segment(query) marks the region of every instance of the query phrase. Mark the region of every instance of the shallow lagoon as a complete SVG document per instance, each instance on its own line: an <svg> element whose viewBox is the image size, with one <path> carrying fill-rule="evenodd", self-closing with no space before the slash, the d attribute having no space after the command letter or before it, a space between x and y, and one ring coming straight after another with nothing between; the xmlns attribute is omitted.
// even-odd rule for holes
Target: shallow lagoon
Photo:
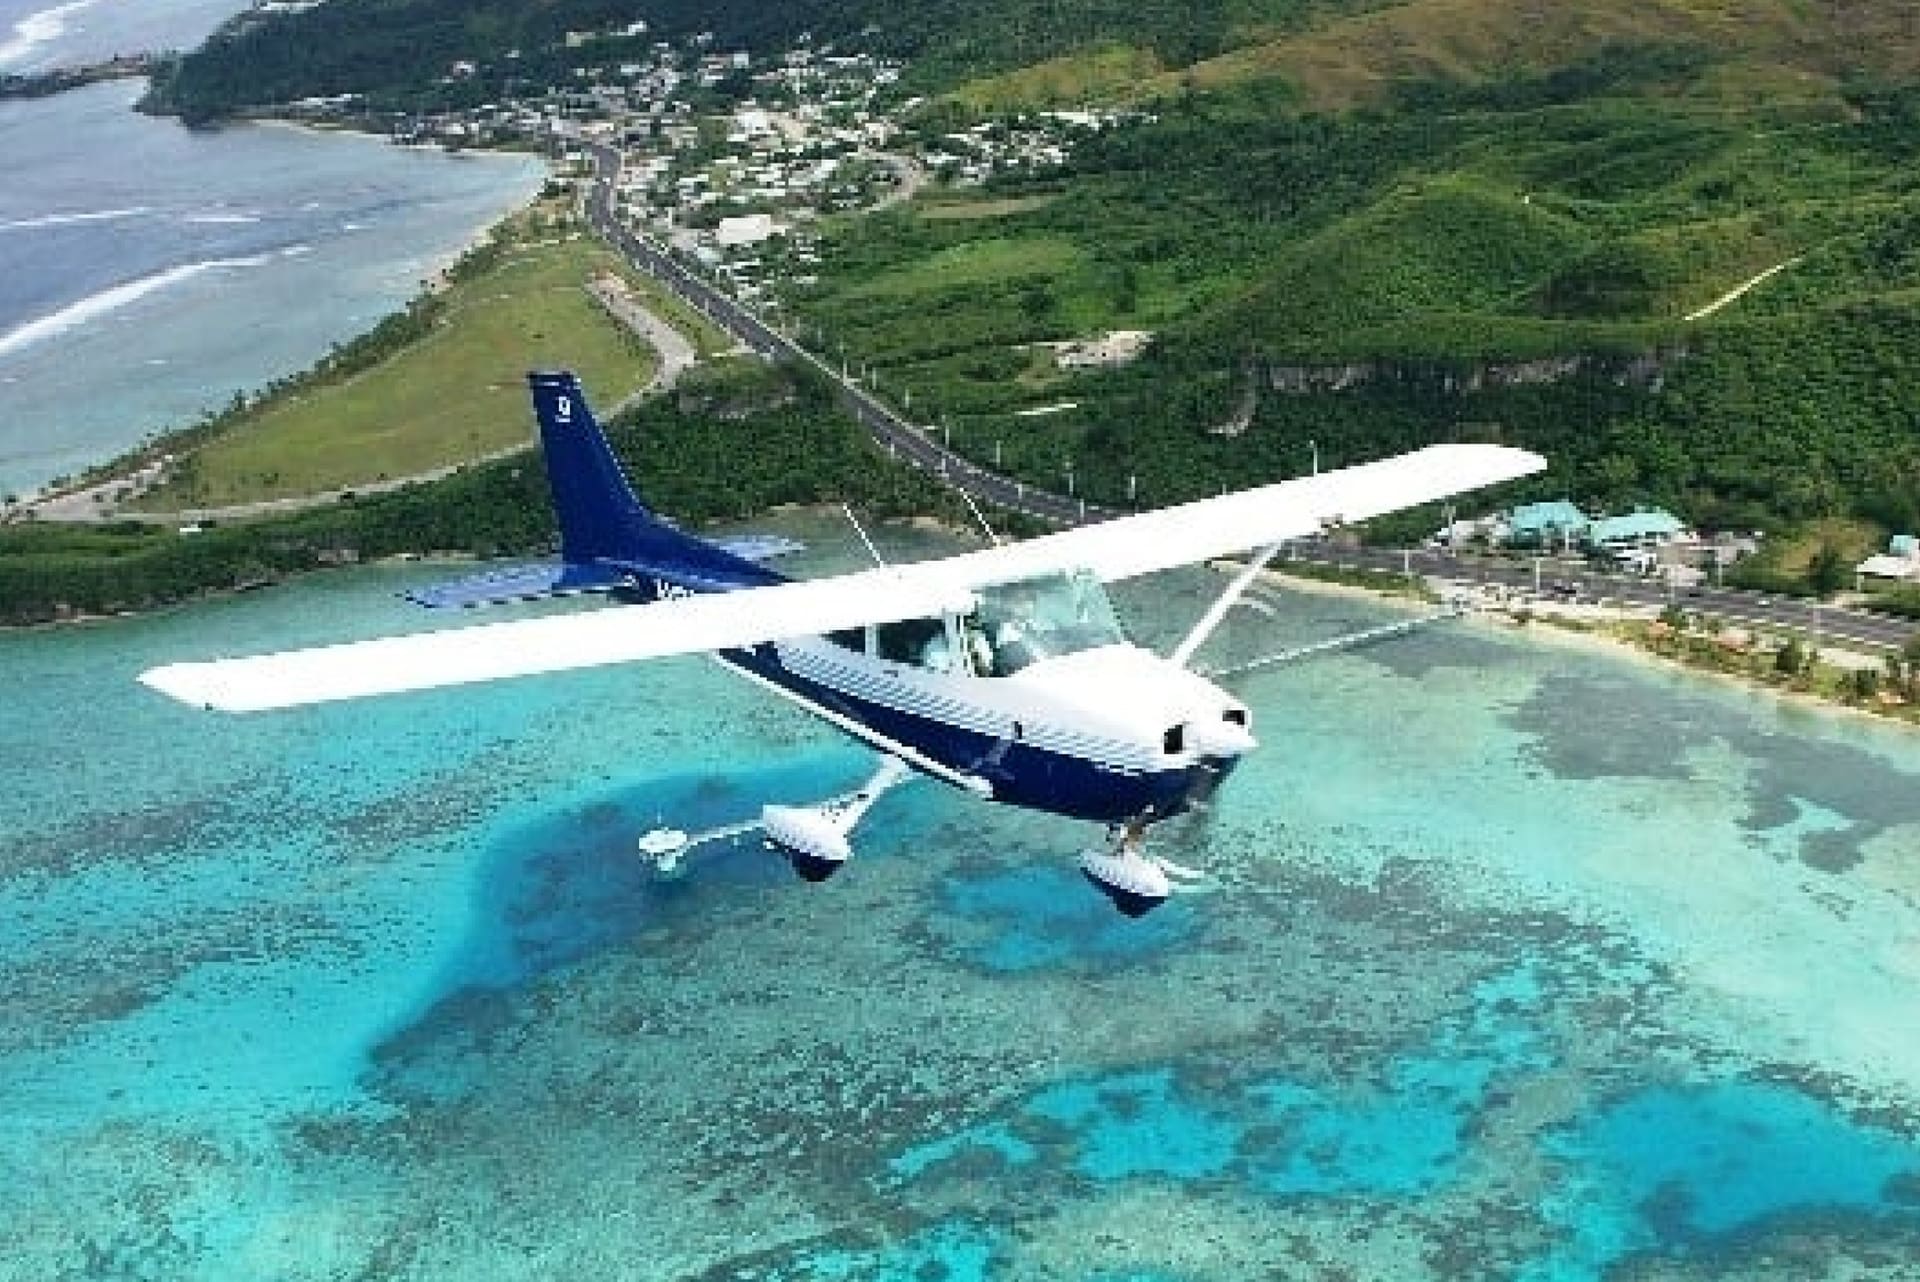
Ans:
<svg viewBox="0 0 1920 1282"><path fill-rule="evenodd" d="M1568 642L1460 625L1243 682L1264 745L1205 817L1163 837L1174 857L1213 869L1217 889L1124 923L1070 871L1081 827L990 807L920 782L875 809L847 873L811 888L747 844L662 882L632 861L632 838L662 818L689 828L846 787L865 770L861 752L698 659L248 720L219 720L165 704L131 682L149 663L419 626L391 592L435 571L395 566L341 574L137 622L3 637L0 832L0 1087L10 1104L0 1149L1 1277L1013 1279L1468 1278L1912 1278L1920 1251L1920 740L1861 720L1810 713ZM1254 652L1377 619L1387 607L1342 596L1269 593L1273 617L1239 612L1221 654ZM1209 581L1192 573L1126 597L1143 635L1178 634Z"/></svg>

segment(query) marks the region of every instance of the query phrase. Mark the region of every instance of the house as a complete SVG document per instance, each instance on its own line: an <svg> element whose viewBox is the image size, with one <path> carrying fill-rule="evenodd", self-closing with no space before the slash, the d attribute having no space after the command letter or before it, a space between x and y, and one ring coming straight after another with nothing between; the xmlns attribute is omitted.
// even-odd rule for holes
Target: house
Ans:
<svg viewBox="0 0 1920 1282"><path fill-rule="evenodd" d="M1562 500L1520 505L1512 510L1506 521L1508 542L1519 545L1547 545L1557 542L1567 546L1584 534L1589 524L1588 518L1572 503Z"/></svg>
<svg viewBox="0 0 1920 1282"><path fill-rule="evenodd" d="M1856 576L1864 588L1867 579L1901 584L1920 582L1920 538L1903 534L1893 536L1889 543L1888 552L1871 556L1856 566Z"/></svg>
<svg viewBox="0 0 1920 1282"><path fill-rule="evenodd" d="M1681 540L1687 535L1686 527L1677 517L1661 509L1646 509L1623 515L1600 518L1587 524L1584 541L1595 550L1613 550L1661 546Z"/></svg>
<svg viewBox="0 0 1920 1282"><path fill-rule="evenodd" d="M729 248L758 243L767 239L779 231L770 215L764 214L722 218L716 228L715 239L720 246Z"/></svg>

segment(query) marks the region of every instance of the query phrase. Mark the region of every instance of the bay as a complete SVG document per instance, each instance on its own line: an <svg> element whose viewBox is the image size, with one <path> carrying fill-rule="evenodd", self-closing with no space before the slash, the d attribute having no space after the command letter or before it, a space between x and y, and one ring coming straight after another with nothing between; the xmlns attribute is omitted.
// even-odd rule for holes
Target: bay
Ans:
<svg viewBox="0 0 1920 1282"><path fill-rule="evenodd" d="M460 155L395 147L373 138L258 124L197 131L130 111L142 86L121 81L40 100L0 104L0 165L10 177L0 188L0 492L22 492L122 452L155 431L185 425L239 393L301 369L406 302L479 231L530 198L545 178L544 162L524 155Z"/></svg>

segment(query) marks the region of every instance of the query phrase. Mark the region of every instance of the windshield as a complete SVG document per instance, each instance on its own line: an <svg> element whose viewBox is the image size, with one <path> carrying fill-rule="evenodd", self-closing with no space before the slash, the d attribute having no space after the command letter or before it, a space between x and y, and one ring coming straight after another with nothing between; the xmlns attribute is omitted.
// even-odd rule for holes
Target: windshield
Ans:
<svg viewBox="0 0 1920 1282"><path fill-rule="evenodd" d="M980 589L978 610L964 622L967 639L977 673L994 676L1012 675L1038 660L1124 642L1124 636L1104 587L1091 573L1081 572L1070 575L1051 575Z"/></svg>

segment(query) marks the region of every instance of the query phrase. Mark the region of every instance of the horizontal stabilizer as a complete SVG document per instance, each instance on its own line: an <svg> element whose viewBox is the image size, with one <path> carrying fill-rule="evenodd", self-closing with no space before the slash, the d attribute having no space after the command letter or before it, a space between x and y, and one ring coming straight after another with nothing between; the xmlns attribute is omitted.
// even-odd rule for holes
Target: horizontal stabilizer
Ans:
<svg viewBox="0 0 1920 1282"><path fill-rule="evenodd" d="M540 563L513 566L406 591L405 599L429 608L471 607L609 591L630 584L633 576L614 567L560 563Z"/></svg>
<svg viewBox="0 0 1920 1282"><path fill-rule="evenodd" d="M758 563L794 554L805 550L806 544L783 536L767 534L743 534L745 535L715 537L706 540L732 555L747 561Z"/></svg>

